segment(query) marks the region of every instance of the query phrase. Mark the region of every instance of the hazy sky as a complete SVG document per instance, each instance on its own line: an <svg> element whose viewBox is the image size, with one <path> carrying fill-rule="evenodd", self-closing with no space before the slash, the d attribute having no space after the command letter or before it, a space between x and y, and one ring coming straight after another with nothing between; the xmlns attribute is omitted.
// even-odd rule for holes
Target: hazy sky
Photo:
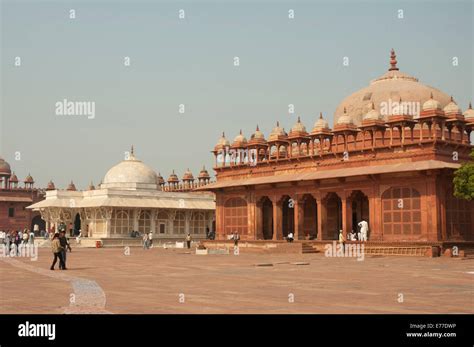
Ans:
<svg viewBox="0 0 474 347"><path fill-rule="evenodd" d="M332 122L334 110L343 98L368 84L387 70L390 48L396 48L399 69L416 77L422 82L452 94L464 111L473 96L473 2L436 1L369 1L332 2L310 1L193 1L186 2L144 1L3 1L1 8L1 82L0 155L8 161L21 180L30 172L40 187L51 179L63 189L71 179L83 190L92 179L97 185L109 168L121 160L132 143L135 147L136 156L167 178L173 168L181 178L188 166L196 176L203 164L212 172L213 157L210 152L223 130L231 141L241 129L249 138L257 123L267 136L277 120L288 130L299 116L310 130L320 111ZM95 117L55 115L55 103L62 100L95 102ZM288 114L288 104L294 104L296 113ZM459 57L459 67L452 66L453 56ZM295 19L288 19L289 9L295 10ZM349 66L343 67L343 56L349 57ZM185 19L178 18L180 8L185 10ZM124 66L124 57L130 57L130 67ZM234 57L240 57L240 66L234 67ZM179 104L185 104L185 113L179 114ZM75 9L76 19L69 19L71 9ZM398 9L403 9L404 19L398 19ZM21 57L21 66L15 66L15 57Z"/></svg>

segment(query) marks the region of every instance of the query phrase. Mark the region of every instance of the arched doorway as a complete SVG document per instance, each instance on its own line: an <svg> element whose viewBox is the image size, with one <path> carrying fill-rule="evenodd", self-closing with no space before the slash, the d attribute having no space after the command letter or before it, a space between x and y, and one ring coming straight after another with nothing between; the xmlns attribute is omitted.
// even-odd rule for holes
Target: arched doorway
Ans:
<svg viewBox="0 0 474 347"><path fill-rule="evenodd" d="M352 216L351 223L352 221L352 230L357 233L359 230L358 223L364 220L370 225L369 218L369 202L368 198L364 193L358 190L352 192L351 196Z"/></svg>
<svg viewBox="0 0 474 347"><path fill-rule="evenodd" d="M283 237L287 237L287 236L290 232L294 234L294 200L288 196L284 196L282 202L282 227Z"/></svg>
<svg viewBox="0 0 474 347"><path fill-rule="evenodd" d="M40 215L36 215L36 216L32 218L31 227L30 231L31 229L32 231L36 230L34 228L35 225L38 225L38 230L39 232L47 230L46 229L46 222L42 219ZM36 235L34 236L41 236L38 234L39 235L34 234Z"/></svg>
<svg viewBox="0 0 474 347"><path fill-rule="evenodd" d="M331 240L337 240L339 236L339 230L342 230L342 202L339 196L335 193L331 191L324 200L325 208L325 222L323 225L323 238Z"/></svg>
<svg viewBox="0 0 474 347"><path fill-rule="evenodd" d="M303 197L303 238L313 240L317 238L317 205L316 201L313 196L309 194L305 194Z"/></svg>
<svg viewBox="0 0 474 347"><path fill-rule="evenodd" d="M266 240L271 240L273 237L273 204L271 200L267 197L263 197L260 202L262 214L262 231L263 239Z"/></svg>

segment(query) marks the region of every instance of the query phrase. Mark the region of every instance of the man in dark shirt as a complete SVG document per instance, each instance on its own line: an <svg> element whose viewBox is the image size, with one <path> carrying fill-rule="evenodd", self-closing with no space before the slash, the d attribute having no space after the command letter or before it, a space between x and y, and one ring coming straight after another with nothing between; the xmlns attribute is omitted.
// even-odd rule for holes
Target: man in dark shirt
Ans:
<svg viewBox="0 0 474 347"><path fill-rule="evenodd" d="M64 263L64 268L62 269L66 270L66 257L67 249L69 249L70 253L72 250L66 236L64 231L62 232L60 232L60 236L59 238L60 244L62 248L62 255Z"/></svg>

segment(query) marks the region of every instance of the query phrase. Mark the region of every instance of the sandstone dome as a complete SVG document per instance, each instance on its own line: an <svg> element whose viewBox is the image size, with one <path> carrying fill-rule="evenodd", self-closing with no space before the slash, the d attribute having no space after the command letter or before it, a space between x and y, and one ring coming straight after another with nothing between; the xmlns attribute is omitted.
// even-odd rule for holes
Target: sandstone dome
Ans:
<svg viewBox="0 0 474 347"><path fill-rule="evenodd" d="M382 103L394 102L398 102L400 99L404 102L418 102L420 106L420 111L423 104L431 98L439 102L441 109L450 103L451 97L445 93L433 87L420 83L418 79L399 71L397 64L395 52L392 49L389 71L380 77L372 81L369 86L355 92L344 99L337 107L334 116L334 124L338 124L338 120L342 115L345 107L348 115L357 126L361 124L364 116L372 109L372 103L374 103L376 112L382 113L381 108ZM387 121L388 115L382 114L383 119Z"/></svg>
<svg viewBox="0 0 474 347"><path fill-rule="evenodd" d="M133 148L129 156L129 157L111 168L106 174L101 185L101 188L110 188L128 190L135 190L139 189L154 190L158 190L157 180L158 178L155 171L141 161L134 157Z"/></svg>
<svg viewBox="0 0 474 347"><path fill-rule="evenodd" d="M11 172L11 169L9 163L4 160L4 159L0 157L0 175L3 175L10 176Z"/></svg>

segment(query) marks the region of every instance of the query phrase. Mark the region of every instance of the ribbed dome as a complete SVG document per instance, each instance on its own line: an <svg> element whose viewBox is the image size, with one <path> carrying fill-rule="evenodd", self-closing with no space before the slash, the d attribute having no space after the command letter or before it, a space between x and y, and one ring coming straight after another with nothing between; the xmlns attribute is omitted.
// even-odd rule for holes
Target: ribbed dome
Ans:
<svg viewBox="0 0 474 347"><path fill-rule="evenodd" d="M4 159L0 157L0 175L11 175L11 169L9 163L4 160Z"/></svg>
<svg viewBox="0 0 474 347"><path fill-rule="evenodd" d="M194 177L192 173L189 169L189 167L186 172L184 174L182 179L183 181L190 180L194 180Z"/></svg>
<svg viewBox="0 0 474 347"><path fill-rule="evenodd" d="M441 105L439 101L433 98L433 94L431 94L430 99L428 99L425 103L424 102L422 107L423 111L436 110L441 110Z"/></svg>
<svg viewBox="0 0 474 347"><path fill-rule="evenodd" d="M233 144L232 142L232 147L236 148L240 148L245 146L247 144L247 140L243 134L241 129L239 135L237 135L234 139Z"/></svg>
<svg viewBox="0 0 474 347"><path fill-rule="evenodd" d="M200 172L198 177L202 179L206 179L211 177L210 176L208 172L204 166L203 166L202 170Z"/></svg>
<svg viewBox="0 0 474 347"><path fill-rule="evenodd" d="M247 142L250 144L266 144L265 136L264 136L263 132L261 132L258 125L257 124L256 131L251 136L250 140Z"/></svg>
<svg viewBox="0 0 474 347"><path fill-rule="evenodd" d="M13 172L11 176L10 177L9 181L12 183L17 183L19 182L18 178L14 172Z"/></svg>
<svg viewBox="0 0 474 347"><path fill-rule="evenodd" d="M24 183L34 183L34 179L33 178L29 173L28 176L25 178Z"/></svg>
<svg viewBox="0 0 474 347"><path fill-rule="evenodd" d="M323 118L322 112L321 111L320 116L316 122L314 124L313 130L311 131L315 132L323 130L329 130L329 125L327 121Z"/></svg>
<svg viewBox="0 0 474 347"><path fill-rule="evenodd" d="M101 185L101 188L111 188L128 190L145 189L157 189L157 179L155 171L146 165L141 161L135 158L132 148L129 158L119 163L110 169L106 174Z"/></svg>
<svg viewBox="0 0 474 347"><path fill-rule="evenodd" d="M467 122L474 122L474 110L472 109L472 105L473 104L469 103L469 107L468 108L463 114Z"/></svg>
<svg viewBox="0 0 474 347"><path fill-rule="evenodd" d="M461 109L460 108L453 99L451 96L451 100L449 104L444 107L443 111L447 114L457 114L461 113Z"/></svg>
<svg viewBox="0 0 474 347"><path fill-rule="evenodd" d="M275 126L270 134L268 141L275 141L288 138L287 137L287 135L283 128L280 127L279 122L277 122L276 128Z"/></svg>
<svg viewBox="0 0 474 347"><path fill-rule="evenodd" d="M168 183L178 183L179 181L179 179L177 175L176 175L174 170L173 170L168 179Z"/></svg>
<svg viewBox="0 0 474 347"><path fill-rule="evenodd" d="M215 147L215 151L220 150L228 146L230 146L230 142L226 139L224 131L219 139Z"/></svg>
<svg viewBox="0 0 474 347"><path fill-rule="evenodd" d="M440 103L440 107L446 106L450 101L450 96L435 88L420 83L417 78L408 75L399 71L396 65L396 57L394 51L391 56L391 66L389 71L379 78L372 81L369 86L358 91L345 98L336 109L334 116L335 124L338 123L338 119L343 116L342 108L346 107L348 116L353 120L354 124L358 125L362 122L363 116L367 114L371 108L371 102L375 103L375 108L378 112L382 112L381 108L385 103L397 101L401 98L407 102L418 102L422 104L427 101L432 93L435 99ZM382 119L387 120L388 115L384 114Z"/></svg>
<svg viewBox="0 0 474 347"><path fill-rule="evenodd" d="M372 108L365 116L364 114L363 120L368 120L373 121L382 120L383 118L379 112L375 109L375 105L372 103Z"/></svg>
<svg viewBox="0 0 474 347"><path fill-rule="evenodd" d="M298 117L297 121L293 126L290 131L289 135L287 135L291 138L295 138L298 137L307 136L308 134L304 125L301 121L300 117Z"/></svg>
<svg viewBox="0 0 474 347"><path fill-rule="evenodd" d="M352 118L349 115L346 110L346 108L343 109L343 114L338 118L337 123L339 125L349 124L353 124L354 123Z"/></svg>

